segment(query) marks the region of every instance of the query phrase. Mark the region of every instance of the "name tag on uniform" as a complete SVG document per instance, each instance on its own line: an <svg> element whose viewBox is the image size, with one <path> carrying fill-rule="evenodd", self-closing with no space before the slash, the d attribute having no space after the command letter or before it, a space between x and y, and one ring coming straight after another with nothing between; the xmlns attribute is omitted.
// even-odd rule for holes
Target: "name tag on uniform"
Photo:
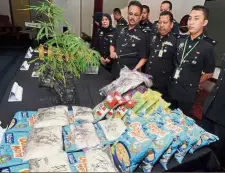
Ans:
<svg viewBox="0 0 225 173"><path fill-rule="evenodd" d="M165 51L161 50L160 49L158 56L158 57L162 57L163 56L163 52Z"/></svg>
<svg viewBox="0 0 225 173"><path fill-rule="evenodd" d="M178 79L180 76L181 69L179 68L177 68L174 75L174 79Z"/></svg>

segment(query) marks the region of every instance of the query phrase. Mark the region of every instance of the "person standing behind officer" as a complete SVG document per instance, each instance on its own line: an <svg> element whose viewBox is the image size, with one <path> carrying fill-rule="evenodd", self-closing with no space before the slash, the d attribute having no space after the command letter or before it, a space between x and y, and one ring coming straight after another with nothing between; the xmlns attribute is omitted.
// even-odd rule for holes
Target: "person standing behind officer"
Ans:
<svg viewBox="0 0 225 173"><path fill-rule="evenodd" d="M208 19L209 11L206 7L197 5L193 7L190 13L188 21L188 27L190 35L183 38L178 39L177 44L177 54L175 60L175 68L171 83L169 86L169 93L172 100L172 108L179 108L187 115L191 116L192 107L195 100L197 90L200 84L212 77L214 72L215 64L215 59L216 57L214 47L215 41L207 37L203 34L204 28L208 23Z"/></svg>
<svg viewBox="0 0 225 173"><path fill-rule="evenodd" d="M113 14L114 18L117 22L117 27L120 26L127 26L128 24L126 20L125 20L121 14L121 10L119 8L115 8L113 11Z"/></svg>
<svg viewBox="0 0 225 173"><path fill-rule="evenodd" d="M110 45L110 40L111 40L113 36L113 32L115 31L115 28L112 27L112 20L110 15L106 13L104 13L100 24L100 27L97 34L96 43L94 47L94 49L98 51L99 52L101 56L100 61L102 66L104 67L109 71L111 71L111 61L109 57L110 53L109 49Z"/></svg>
<svg viewBox="0 0 225 173"><path fill-rule="evenodd" d="M202 126L206 131L216 135L219 137L219 140L214 143L212 148L216 155L224 172L225 164L225 157L224 153L225 149L225 54L224 56L221 71L216 84L212 90L210 94L205 101L203 106L202 113L203 117L202 122Z"/></svg>
<svg viewBox="0 0 225 173"><path fill-rule="evenodd" d="M118 78L119 77L120 69L125 65L132 70L138 70L142 68L142 66L147 62L146 55L147 54L146 47L147 49L145 35L140 29L139 23L140 23L142 11L142 6L140 2L138 1L131 1L128 6L128 17L129 25L124 27L119 27L116 31L111 43L112 43L110 47L110 56L113 60L112 72L114 78Z"/></svg>
<svg viewBox="0 0 225 173"><path fill-rule="evenodd" d="M149 6L145 5L141 6L143 7L142 16L141 23L140 21L140 26L141 30L145 33L151 34L152 30L152 25L153 25L149 20L149 16L150 10Z"/></svg>
<svg viewBox="0 0 225 173"><path fill-rule="evenodd" d="M175 56L176 52L176 44L177 38L173 35L171 31L173 27L173 17L172 13L167 11L163 11L160 15L158 25L158 33L150 35L150 42L148 52L150 52L146 66L145 73L149 74L153 76L153 89L159 91L162 95L165 100L168 100L168 85L171 79L171 78L173 71L173 60Z"/></svg>
<svg viewBox="0 0 225 173"><path fill-rule="evenodd" d="M161 4L160 8L160 12L167 11L171 12L172 10L172 3L169 1L163 1ZM173 21L173 25L172 32L173 34L178 36L180 32L179 28L179 24L174 18ZM158 27L157 24L158 26L158 21L155 21L153 25L153 29L152 29L153 31L151 32L156 32L158 31Z"/></svg>

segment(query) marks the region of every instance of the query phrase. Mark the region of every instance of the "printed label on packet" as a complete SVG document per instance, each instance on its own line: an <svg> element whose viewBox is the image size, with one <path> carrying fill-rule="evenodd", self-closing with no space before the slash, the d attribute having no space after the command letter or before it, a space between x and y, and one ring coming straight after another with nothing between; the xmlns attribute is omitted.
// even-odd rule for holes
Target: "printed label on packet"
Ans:
<svg viewBox="0 0 225 173"><path fill-rule="evenodd" d="M81 172L87 172L87 163L86 158L83 152L77 152L75 153L68 153L68 158L72 171Z"/></svg>
<svg viewBox="0 0 225 173"><path fill-rule="evenodd" d="M155 123L149 123L147 127L149 128L148 131L152 134L159 135L160 137L164 137L167 133L158 127L157 126Z"/></svg>
<svg viewBox="0 0 225 173"><path fill-rule="evenodd" d="M137 122L134 122L129 125L129 129L130 129L128 133L129 135L137 140L141 143L142 143L149 140L149 138L147 138L147 137L144 133L142 129L142 127L141 123Z"/></svg>

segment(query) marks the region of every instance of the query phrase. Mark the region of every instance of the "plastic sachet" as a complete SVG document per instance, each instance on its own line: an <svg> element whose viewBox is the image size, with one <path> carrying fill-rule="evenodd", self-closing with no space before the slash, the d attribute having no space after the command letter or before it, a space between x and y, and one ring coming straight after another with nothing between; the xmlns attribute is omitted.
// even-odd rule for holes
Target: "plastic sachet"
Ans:
<svg viewBox="0 0 225 173"><path fill-rule="evenodd" d="M85 154L82 150L81 152L75 152L67 153L70 166L71 170L73 171L71 172L88 172L87 167L87 162Z"/></svg>
<svg viewBox="0 0 225 173"><path fill-rule="evenodd" d="M144 93L146 98L147 98L147 101L137 113L138 116L142 117L146 117L147 112L149 112L153 105L161 98L161 94L158 92L154 91L150 89L149 89Z"/></svg>
<svg viewBox="0 0 225 173"><path fill-rule="evenodd" d="M109 94L105 100L96 106L93 110L94 118L95 118L95 122L97 122L104 118L109 111L115 107L126 103L126 100L124 99L123 98L118 92L116 92L112 94Z"/></svg>
<svg viewBox="0 0 225 173"><path fill-rule="evenodd" d="M34 125L34 128L41 128L55 126L64 126L68 124L69 123L68 116L68 106L56 106L54 107L44 108L38 109L37 118Z"/></svg>
<svg viewBox="0 0 225 173"><path fill-rule="evenodd" d="M120 106L116 109L114 114L113 117L116 118L122 119L124 115L128 112L128 110L133 108L136 104L138 102L133 101L130 96L124 96L124 99L128 102L124 105Z"/></svg>
<svg viewBox="0 0 225 173"><path fill-rule="evenodd" d="M126 130L127 128L122 120L120 119L114 118L116 119L108 120L103 120L99 122L98 123L98 124L101 128L103 131L106 138L109 142L113 142L117 140Z"/></svg>
<svg viewBox="0 0 225 173"><path fill-rule="evenodd" d="M140 166L144 172L151 172L153 167L160 158L169 147L171 144L173 140L173 136L171 134L163 125L164 124L159 121L157 122L155 121L149 121L149 122L143 125L144 131L151 140L152 142L150 149L147 156L142 162Z"/></svg>
<svg viewBox="0 0 225 173"><path fill-rule="evenodd" d="M162 156L160 160L161 165L167 170L167 167L168 163L170 160L174 155L179 147L190 140L188 134L187 136L186 130L182 127L178 126L177 124L169 123L165 123L164 126L165 129L173 135L173 141L169 148L168 148Z"/></svg>
<svg viewBox="0 0 225 173"><path fill-rule="evenodd" d="M146 156L148 154L149 148L151 145L151 141L148 136L144 133L142 126L142 122L143 123L141 119L140 122L131 122L127 130L114 144L111 148L111 151L113 156L114 162L118 170L124 172L128 172L126 171L132 172L137 168L139 164Z"/></svg>
<svg viewBox="0 0 225 173"><path fill-rule="evenodd" d="M102 148L98 148L86 149L84 151L86 158L87 164L87 168L88 172L118 172L118 171L114 164L110 150L110 147L108 146L106 146Z"/></svg>
<svg viewBox="0 0 225 173"><path fill-rule="evenodd" d="M28 131L27 132L31 130L34 124L37 117L37 111L19 111L21 112L17 112L14 116L14 117L11 122L7 130L7 132L11 132L18 131L16 132L22 131L20 132L24 132Z"/></svg>
<svg viewBox="0 0 225 173"><path fill-rule="evenodd" d="M29 133L27 132L6 132L3 137L2 142L0 146L0 168L9 167L20 164L26 163L23 159L24 154L27 143L27 141Z"/></svg>
<svg viewBox="0 0 225 173"><path fill-rule="evenodd" d="M145 118L149 118L148 117L153 115L154 113L158 111L158 109L163 109L163 110L167 109L170 105L170 103L167 103L164 99L160 98L158 101L149 108L147 113L145 114Z"/></svg>
<svg viewBox="0 0 225 173"><path fill-rule="evenodd" d="M72 172L70 167L68 158L67 153L63 152L61 152L59 153L48 157L33 159L29 160L30 170L30 172Z"/></svg>
<svg viewBox="0 0 225 173"><path fill-rule="evenodd" d="M175 152L175 157L178 162L181 163L188 152L192 147L193 145L197 143L197 142L200 137L201 133L204 130L197 125L195 124L187 127L187 131L186 132L189 137L189 140L184 142L180 147L178 147L176 154Z"/></svg>
<svg viewBox="0 0 225 173"><path fill-rule="evenodd" d="M30 172L29 168L29 164L27 163L19 165L9 167L1 168L0 167L0 172Z"/></svg>
<svg viewBox="0 0 225 173"><path fill-rule="evenodd" d="M189 153L193 154L195 151L214 142L216 142L216 141L220 139L217 136L205 131L204 129L203 129L200 134L200 138L198 139L197 143L193 145L189 151Z"/></svg>
<svg viewBox="0 0 225 173"><path fill-rule="evenodd" d="M151 87L152 85L152 81L142 73L141 73L137 71L133 71L126 67L125 67L121 69L120 73L120 77L108 85L100 89L100 95L107 96L107 95L116 91L120 94L123 94L130 90L135 88L144 82L147 87Z"/></svg>
<svg viewBox="0 0 225 173"><path fill-rule="evenodd" d="M145 84L141 85L135 88L128 91L124 94L123 95L124 97L128 96L131 97L137 92L143 93L147 91L149 89L144 85Z"/></svg>
<svg viewBox="0 0 225 173"><path fill-rule="evenodd" d="M26 151L25 151L23 159L26 160L34 159L39 158L48 157L56 154L63 151L62 129L62 127L58 126L53 126L55 127L49 127L32 129L30 132L27 144Z"/></svg>
<svg viewBox="0 0 225 173"><path fill-rule="evenodd" d="M94 118L93 111L91 108L76 106L74 106L72 107L73 111L73 120L69 122L72 123L73 123L77 121L83 123L92 123L94 122Z"/></svg>

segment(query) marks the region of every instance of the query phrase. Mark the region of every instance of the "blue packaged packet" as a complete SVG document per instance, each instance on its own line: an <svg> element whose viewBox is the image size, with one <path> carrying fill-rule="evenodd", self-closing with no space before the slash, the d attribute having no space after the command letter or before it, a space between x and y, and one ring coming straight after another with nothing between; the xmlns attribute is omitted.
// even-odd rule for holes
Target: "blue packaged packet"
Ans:
<svg viewBox="0 0 225 173"><path fill-rule="evenodd" d="M178 162L181 163L182 163L183 160L186 155L193 145L197 143L197 142L200 137L201 133L204 130L197 125L195 123L193 126L189 126L186 132L189 137L189 140L187 140L179 147L178 148L176 154L175 152L175 157Z"/></svg>
<svg viewBox="0 0 225 173"><path fill-rule="evenodd" d="M73 146L74 142L74 138L72 132L70 128L70 125L66 125L68 126L64 126L62 130L63 134L63 138L64 150L67 152L73 152L77 151L74 145Z"/></svg>
<svg viewBox="0 0 225 173"><path fill-rule="evenodd" d="M171 144L173 140L173 136L164 128L163 123L159 122L151 121L153 122L149 122L143 126L145 132L151 140L152 142L150 149L147 156L142 162L140 166L144 172L151 172L153 167L160 158L169 147Z"/></svg>
<svg viewBox="0 0 225 173"><path fill-rule="evenodd" d="M86 159L85 154L84 152L70 152L72 153L67 153L70 166L70 167L73 173L74 172L88 172L87 169L87 163Z"/></svg>
<svg viewBox="0 0 225 173"><path fill-rule="evenodd" d="M24 163L27 163L23 161L23 157L25 150L29 133L27 132L8 132L4 134L2 140L0 147L0 166L1 168L6 167L12 166Z"/></svg>
<svg viewBox="0 0 225 173"><path fill-rule="evenodd" d="M29 131L33 128L32 127L34 124L37 117L37 111L19 111L21 112L17 112L11 122L7 130L7 132L20 131Z"/></svg>
<svg viewBox="0 0 225 173"><path fill-rule="evenodd" d="M29 168L29 164L23 164L15 166L14 166L2 168L0 168L0 172L30 172Z"/></svg>
<svg viewBox="0 0 225 173"><path fill-rule="evenodd" d="M193 154L195 151L214 142L216 142L216 141L220 139L217 136L205 131L203 128L200 134L200 136L197 142L197 143L194 144L189 151L189 153Z"/></svg>
<svg viewBox="0 0 225 173"><path fill-rule="evenodd" d="M146 156L148 154L149 146L151 146L151 141L148 137L144 132L142 126L143 125L139 122L132 122L129 126L128 130L117 140L111 148L111 150L114 162L117 169L123 172L130 171L128 172L133 172L138 166L138 165Z"/></svg>
<svg viewBox="0 0 225 173"><path fill-rule="evenodd" d="M101 145L103 146L114 143L107 140L103 131L98 123L95 124L94 125L94 126L96 130L96 132L101 142Z"/></svg>
<svg viewBox="0 0 225 173"><path fill-rule="evenodd" d="M174 155L179 147L186 141L189 140L189 136L186 133L184 129L176 124L170 123L165 123L164 126L167 131L171 132L171 133L173 136L173 141L169 148L168 148L162 156L160 160L161 165L163 166L166 171L167 169L167 165L170 160Z"/></svg>

